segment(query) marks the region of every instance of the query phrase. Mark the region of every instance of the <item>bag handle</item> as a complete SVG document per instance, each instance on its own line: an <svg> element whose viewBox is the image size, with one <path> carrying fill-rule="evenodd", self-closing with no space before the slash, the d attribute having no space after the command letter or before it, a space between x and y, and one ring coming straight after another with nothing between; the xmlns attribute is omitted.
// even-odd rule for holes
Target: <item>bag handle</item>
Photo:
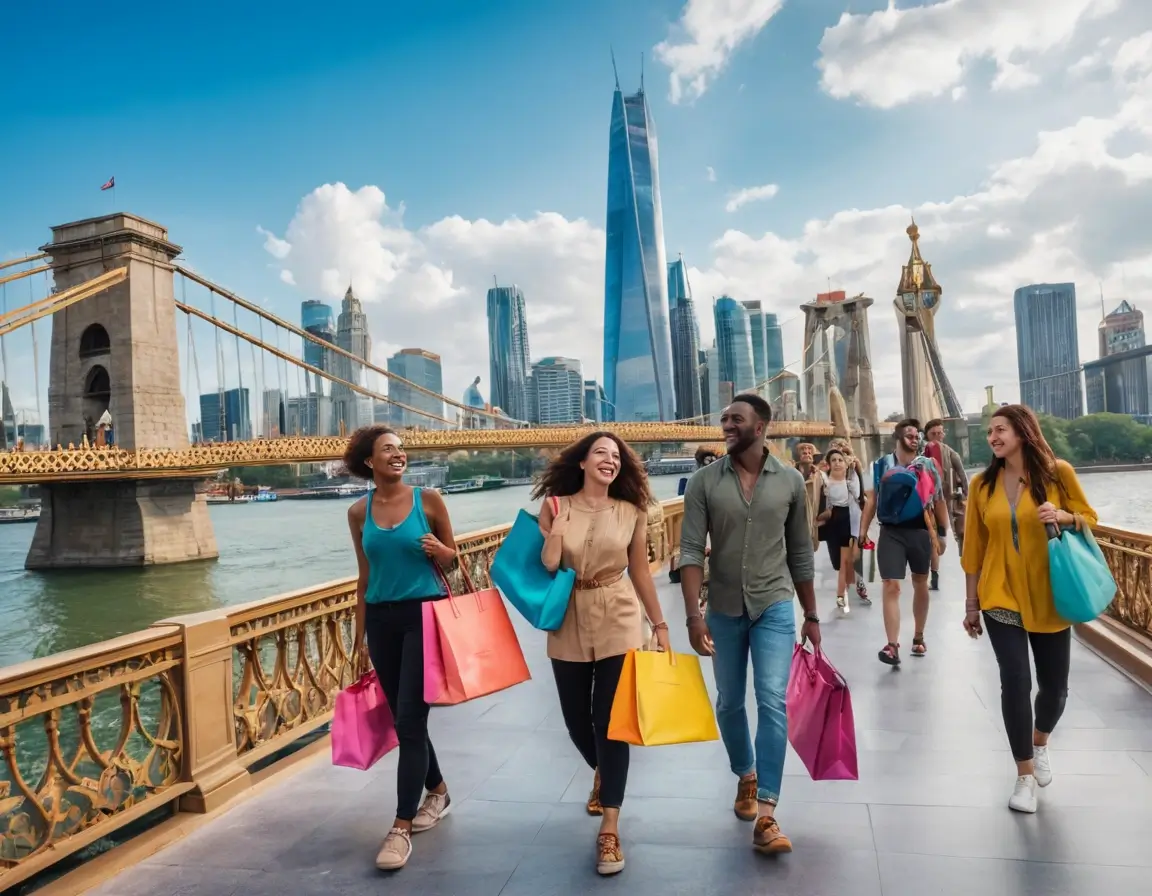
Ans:
<svg viewBox="0 0 1152 896"><path fill-rule="evenodd" d="M455 617L459 618L461 614L449 579L440 564L435 561L430 560L445 589L446 595ZM485 608L479 592L477 591L465 564L461 560L458 554L457 561L457 566L468 592L473 595L478 611L484 612Z"/></svg>

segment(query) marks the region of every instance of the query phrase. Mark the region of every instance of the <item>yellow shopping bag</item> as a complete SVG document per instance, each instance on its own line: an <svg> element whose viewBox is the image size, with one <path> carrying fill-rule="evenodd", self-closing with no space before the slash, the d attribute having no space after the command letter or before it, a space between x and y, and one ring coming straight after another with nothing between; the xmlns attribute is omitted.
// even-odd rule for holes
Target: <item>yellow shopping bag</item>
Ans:
<svg viewBox="0 0 1152 896"><path fill-rule="evenodd" d="M719 736L713 709L701 671L698 657L694 655L633 650L626 655L611 714L607 738L639 746L652 746L717 741Z"/></svg>

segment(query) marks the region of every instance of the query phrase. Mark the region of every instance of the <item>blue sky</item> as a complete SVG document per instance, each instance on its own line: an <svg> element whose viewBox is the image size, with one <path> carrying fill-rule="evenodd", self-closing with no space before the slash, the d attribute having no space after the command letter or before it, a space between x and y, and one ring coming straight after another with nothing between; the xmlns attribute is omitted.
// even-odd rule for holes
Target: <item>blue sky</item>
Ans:
<svg viewBox="0 0 1152 896"><path fill-rule="evenodd" d="M681 250L691 266L705 334L710 338L709 297L724 292L765 302L786 317L826 284L876 296L872 342L879 376L888 368L895 329L887 307L908 250L903 228L912 209L921 223L924 251L945 286L945 357L964 403L976 409L987 379L1005 399L1016 394L1010 284L1072 278L1090 306L1100 279L1108 295L1137 299L1152 281L1149 241L1119 245L1085 218L1129 219L1147 194L1148 112L1124 112L1147 81L1140 59L1120 71L1119 48L1152 27L1152 14L1137 0L1022 0L1007 11L988 0L951 0L926 16L918 3L871 2L838 0L590 0L578 5L531 0L344 3L323 16L312 3L158 5L127 2L112 10L70 0L57 4L49 28L29 3L6 11L0 98L6 113L0 160L8 176L0 226L0 259L47 242L50 225L114 210L100 183L116 176L115 207L159 221L199 272L295 320L301 298L337 298L335 282L360 281L379 354L415 344L444 355L446 393L456 394L488 367L483 342L483 290L493 274L526 288L534 354L574 354L599 378L604 206L613 47L625 91L638 85L641 53L659 139L665 234L670 258ZM1084 148L1074 131L1089 119L1112 122L1117 131L1078 160L1066 155ZM706 90L673 102L669 77L678 67L684 79L704 70ZM776 197L725 210L739 189L778 184ZM259 227L293 244L290 254L269 252ZM1046 133L1074 147L1048 159ZM1082 328L1081 355L1092 358L1091 319ZM661 43L687 49L679 64ZM429 319L453 322L430 333ZM899 400L884 384L882 403Z"/></svg>

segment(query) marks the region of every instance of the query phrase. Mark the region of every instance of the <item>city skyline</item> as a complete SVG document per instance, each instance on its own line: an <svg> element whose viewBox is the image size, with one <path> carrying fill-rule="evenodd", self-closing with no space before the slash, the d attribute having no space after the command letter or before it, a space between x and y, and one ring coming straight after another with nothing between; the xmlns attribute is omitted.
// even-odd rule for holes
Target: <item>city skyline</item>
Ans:
<svg viewBox="0 0 1152 896"><path fill-rule="evenodd" d="M832 0L767 5L747 19L705 2L591 0L579 10L514 3L456 18L412 8L362 7L363 26L334 49L295 20L267 23L241 44L199 15L179 17L179 27L222 48L222 62L205 73L193 41L170 46L173 10L158 10L130 36L110 28L95 9L76 8L58 24L55 39L74 42L79 53L47 68L51 46L27 8L14 8L9 25L30 34L5 57L16 83L31 83L52 100L30 108L15 95L0 158L13 173L0 226L0 258L17 257L46 241L50 225L112 210L99 186L115 174L117 205L168 226L195 269L293 320L304 298L337 304L352 280L370 318L376 364L404 346L429 343L421 314L435 314L446 392L455 397L488 365L478 333L493 269L514 280L533 300L528 320L538 355L578 355L590 376L601 371L603 343L599 314L604 278L605 97L612 87L609 43L633 85L645 53L648 103L659 125L666 253L685 253L698 306L724 293L778 315L791 365L801 351L796 302L826 289L889 298L909 213L932 238L932 262L950 297L939 318L940 350L962 407L978 408L988 382L1005 401L1018 395L1012 293L1030 281L1076 283L1081 363L1095 356L1101 285L1109 309L1125 298L1141 305L1152 286L1152 238L1127 224L1148 201L1152 182L1139 149L1152 115L1146 104L1152 8L1127 0L1104 6L1076 0L1040 34L1018 23L1044 11L1032 0L972 13L973 0L855 4L849 13ZM91 116L67 89L91 67L119 52L166 68L165 83L133 82ZM900 406L899 360L886 351L893 323L876 317L874 365L882 413ZM73 127L79 115L85 121L85 153L62 144L31 147L31 134ZM434 99L447 127L441 140L395 124L422 119ZM16 411L34 417L40 397L10 374ZM26 370L34 354L28 337L9 340L9 363ZM526 67L547 104L519 104ZM912 50L930 36L939 65L925 66ZM714 339L712 317L698 308L702 346ZM217 388L206 363L200 387L185 385L187 395ZM501 145L499 154L468 151L485 138ZM384 115L364 115L384 94ZM447 63L429 49L453 47ZM918 129L914 153L905 135Z"/></svg>

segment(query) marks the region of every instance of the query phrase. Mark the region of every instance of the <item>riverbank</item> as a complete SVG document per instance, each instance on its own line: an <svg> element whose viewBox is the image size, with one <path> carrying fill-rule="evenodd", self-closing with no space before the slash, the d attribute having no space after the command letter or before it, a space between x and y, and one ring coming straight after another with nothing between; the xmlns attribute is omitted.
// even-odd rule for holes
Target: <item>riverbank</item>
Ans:
<svg viewBox="0 0 1152 896"><path fill-rule="evenodd" d="M1152 471L1152 463L1135 463L1133 464L1105 465L1094 465L1078 466L1074 468L1078 474L1082 475L1086 474L1117 473Z"/></svg>

